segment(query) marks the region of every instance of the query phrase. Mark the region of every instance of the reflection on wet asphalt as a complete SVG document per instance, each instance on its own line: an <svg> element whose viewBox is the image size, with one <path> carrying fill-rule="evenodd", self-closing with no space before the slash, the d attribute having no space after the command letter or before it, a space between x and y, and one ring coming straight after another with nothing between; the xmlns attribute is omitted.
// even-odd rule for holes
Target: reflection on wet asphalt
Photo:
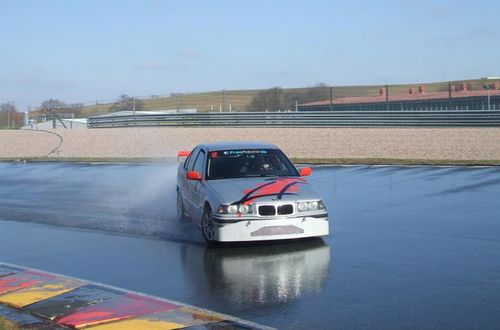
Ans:
<svg viewBox="0 0 500 330"><path fill-rule="evenodd" d="M354 166L350 167L317 167L309 179L323 196L331 217L331 235L327 238L285 243L206 249L196 226L178 223L175 218L175 195L176 165L10 164L0 162L0 233L0 260L84 278L185 302L280 328L380 328L494 328L500 321L500 217L500 168Z"/></svg>

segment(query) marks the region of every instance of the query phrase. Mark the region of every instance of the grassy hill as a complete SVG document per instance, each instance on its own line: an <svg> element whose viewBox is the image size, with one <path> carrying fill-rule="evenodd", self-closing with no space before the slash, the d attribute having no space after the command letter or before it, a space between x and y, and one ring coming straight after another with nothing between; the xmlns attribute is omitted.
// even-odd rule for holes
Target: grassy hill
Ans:
<svg viewBox="0 0 500 330"><path fill-rule="evenodd" d="M187 94L144 98L140 98L144 104L144 110L197 109L198 112L221 111L227 112L231 106L232 111L246 111L253 97L265 89L258 89L256 90L232 90L209 92ZM462 83L466 83L469 89L483 89L483 85L489 85L495 83L500 83L500 80L496 80L476 79L477 80L464 80L448 82L421 83L409 84L389 85L389 93L392 95L408 93L408 89L414 87L417 91L419 85L424 85L427 92L447 91L449 83L455 84L457 91ZM384 85L371 85L367 86L337 86L332 88L332 92L333 98L338 98L352 96L371 96L378 95L380 88L385 87ZM330 98L330 91L329 87L307 87L305 88L284 88L283 92L292 92L298 94L303 94L312 89L316 89L318 100ZM109 113L112 102L107 103L99 103L85 106L82 113L83 116L88 116Z"/></svg>

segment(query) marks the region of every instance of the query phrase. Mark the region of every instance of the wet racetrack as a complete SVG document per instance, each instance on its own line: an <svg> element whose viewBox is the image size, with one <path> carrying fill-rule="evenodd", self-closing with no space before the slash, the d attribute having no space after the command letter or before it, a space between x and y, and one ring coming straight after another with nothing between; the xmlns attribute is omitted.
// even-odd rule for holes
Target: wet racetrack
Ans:
<svg viewBox="0 0 500 330"><path fill-rule="evenodd" d="M500 318L500 168L426 167L317 167L309 180L323 196L331 218L329 237L296 242L206 249L197 227L177 222L175 215L175 193L176 165L117 165L0 163L0 261L7 262L83 278L184 302L279 328L297 329L354 328L431 328L480 329L497 328Z"/></svg>

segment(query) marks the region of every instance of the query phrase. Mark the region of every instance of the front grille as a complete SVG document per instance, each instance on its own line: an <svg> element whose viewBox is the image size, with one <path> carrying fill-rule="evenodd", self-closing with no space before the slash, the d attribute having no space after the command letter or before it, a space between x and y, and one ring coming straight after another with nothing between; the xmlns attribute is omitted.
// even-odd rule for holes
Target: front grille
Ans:
<svg viewBox="0 0 500 330"><path fill-rule="evenodd" d="M263 216L271 216L276 214L276 211L275 206L271 205L262 205L264 206L259 206L259 214Z"/></svg>
<svg viewBox="0 0 500 330"><path fill-rule="evenodd" d="M263 227L255 231L250 234L252 237L259 236L269 236L290 235L295 234L299 235L304 233L304 229L291 225L288 225L284 226L269 226Z"/></svg>
<svg viewBox="0 0 500 330"><path fill-rule="evenodd" d="M287 205L282 205L278 207L278 214L281 215L285 215L292 214L293 212L293 206L290 204L285 204Z"/></svg>

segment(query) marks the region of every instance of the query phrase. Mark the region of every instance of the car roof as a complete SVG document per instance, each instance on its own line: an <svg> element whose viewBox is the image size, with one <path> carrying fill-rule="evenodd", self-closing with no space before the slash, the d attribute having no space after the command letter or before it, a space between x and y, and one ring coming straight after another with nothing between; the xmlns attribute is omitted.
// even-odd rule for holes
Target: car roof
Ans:
<svg viewBox="0 0 500 330"><path fill-rule="evenodd" d="M224 142L212 143L202 144L198 146L204 148L205 148L209 151L227 150L248 149L279 149L278 147L272 144L268 143L259 142L251 141L232 141L228 142Z"/></svg>

